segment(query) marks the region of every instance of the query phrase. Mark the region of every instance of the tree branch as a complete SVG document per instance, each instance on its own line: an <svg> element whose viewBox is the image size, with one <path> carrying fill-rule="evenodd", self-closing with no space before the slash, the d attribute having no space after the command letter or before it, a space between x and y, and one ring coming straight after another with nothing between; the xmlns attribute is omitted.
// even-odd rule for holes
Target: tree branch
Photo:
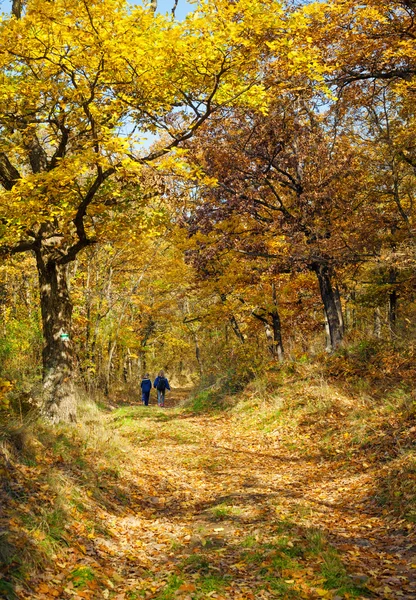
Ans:
<svg viewBox="0 0 416 600"><path fill-rule="evenodd" d="M0 246L0 256L8 256L20 253L29 251L34 250L35 246L35 242L24 241L19 243L15 246Z"/></svg>
<svg viewBox="0 0 416 600"><path fill-rule="evenodd" d="M88 207L93 200L97 192L105 180L115 172L115 168L112 167L103 172L99 167L97 177L80 204L73 222L76 228L78 239L76 243L71 246L57 263L60 264L66 264L72 261L81 250L87 246L96 242L88 238L85 229L84 219Z"/></svg>
<svg viewBox="0 0 416 600"><path fill-rule="evenodd" d="M7 156L4 152L0 152L0 182L7 191L10 191L13 187L18 179L21 177L19 173L15 167L11 163Z"/></svg>

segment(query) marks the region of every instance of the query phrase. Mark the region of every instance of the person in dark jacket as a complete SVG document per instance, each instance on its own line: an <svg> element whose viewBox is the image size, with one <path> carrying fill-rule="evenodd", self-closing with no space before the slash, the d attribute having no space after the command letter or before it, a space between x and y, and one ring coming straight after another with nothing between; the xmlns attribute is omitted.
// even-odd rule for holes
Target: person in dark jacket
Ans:
<svg viewBox="0 0 416 600"><path fill-rule="evenodd" d="M157 391L157 398L158 406L163 407L165 398L165 391L168 390L170 391L170 388L168 380L165 376L163 370L160 370L154 382L154 387Z"/></svg>
<svg viewBox="0 0 416 600"><path fill-rule="evenodd" d="M150 392L152 387L152 385L149 374L147 372L141 382L142 397L142 401L145 406L149 405Z"/></svg>

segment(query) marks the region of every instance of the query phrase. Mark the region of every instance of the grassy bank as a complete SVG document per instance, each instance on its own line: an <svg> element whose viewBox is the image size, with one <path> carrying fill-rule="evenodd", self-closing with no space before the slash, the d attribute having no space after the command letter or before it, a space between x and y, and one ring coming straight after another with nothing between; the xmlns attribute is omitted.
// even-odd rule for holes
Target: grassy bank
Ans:
<svg viewBox="0 0 416 600"><path fill-rule="evenodd" d="M239 422L239 428L250 436L250 432L255 431L273 444L284 447L300 456L314 453L331 460L344 460L374 471L374 499L388 511L411 522L416 522L416 394L409 378L402 378L400 372L395 372L396 377L381 379L380 370L375 371L374 379L358 376L364 365L369 370L365 352L354 361L341 357L323 363L293 362L280 369L274 369L257 377L238 394L230 394L214 387L197 391L187 402L186 409L198 414L223 412L232 415Z"/></svg>

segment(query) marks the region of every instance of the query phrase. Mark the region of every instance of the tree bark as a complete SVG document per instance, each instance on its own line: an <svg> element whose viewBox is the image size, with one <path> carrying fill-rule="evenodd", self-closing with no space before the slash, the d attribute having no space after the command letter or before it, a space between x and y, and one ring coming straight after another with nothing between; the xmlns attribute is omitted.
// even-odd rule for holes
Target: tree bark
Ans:
<svg viewBox="0 0 416 600"><path fill-rule="evenodd" d="M396 290L392 289L389 294L388 305L388 319L389 323L390 333L392 335L396 334L397 315L398 295ZM396 269L392 268L389 273L389 284L395 284L397 280L397 273Z"/></svg>
<svg viewBox="0 0 416 600"><path fill-rule="evenodd" d="M239 327L239 325L234 315L231 315L229 319L230 323L235 334L238 340L243 344L245 343L245 339L244 336Z"/></svg>
<svg viewBox="0 0 416 600"><path fill-rule="evenodd" d="M202 378L203 372L203 367L200 352L198 337L196 332L192 332L192 336L194 341L195 349L195 356L198 364L200 377L201 376Z"/></svg>
<svg viewBox="0 0 416 600"><path fill-rule="evenodd" d="M245 339L243 334L240 329L238 322L236 318L232 313L229 318L229 322L231 325L232 329L236 336L239 341L243 344L245 343ZM221 293L220 296L222 303L225 304L227 299L227 297L225 293ZM226 341L228 344L228 332L226 329Z"/></svg>
<svg viewBox="0 0 416 600"><path fill-rule="evenodd" d="M381 338L381 334L382 324L381 319L380 308L376 307L374 311L374 322L373 333L375 337L379 339Z"/></svg>
<svg viewBox="0 0 416 600"><path fill-rule="evenodd" d="M335 292L332 285L330 267L326 262L321 261L312 263L311 268L316 274L318 279L322 301L324 308L325 319L327 327L327 344L326 348L328 352L332 352L338 348L342 342L343 338L343 323L341 305L337 301Z"/></svg>
<svg viewBox="0 0 416 600"><path fill-rule="evenodd" d="M23 4L23 0L13 0L12 3L12 14L18 19L20 19L22 14Z"/></svg>
<svg viewBox="0 0 416 600"><path fill-rule="evenodd" d="M345 330L345 324L342 309L341 298L338 285L336 283L334 290L334 298L336 306L338 317L339 322L342 335L344 338Z"/></svg>
<svg viewBox="0 0 416 600"><path fill-rule="evenodd" d="M283 362L284 358L284 350L282 336L280 315L279 314L277 304L277 293L276 286L273 282L272 287L272 293L274 308L272 312L270 313L271 315L273 327L273 350L279 361L279 362Z"/></svg>
<svg viewBox="0 0 416 600"><path fill-rule="evenodd" d="M72 303L69 295L68 284L68 267L48 258L40 248L35 252L36 256L40 287L40 300L44 338L43 357L43 406L42 411L45 417L53 423L64 422L72 422L76 420L77 399L75 389L73 374L75 363L75 355L71 335Z"/></svg>
<svg viewBox="0 0 416 600"><path fill-rule="evenodd" d="M106 370L105 388L104 392L106 397L109 397L110 394L111 376L113 365L113 358L114 354L117 344L117 339L110 339L108 343L108 354Z"/></svg>
<svg viewBox="0 0 416 600"><path fill-rule="evenodd" d="M281 327L279 314L277 312L267 313L268 317L252 312L253 316L259 320L264 324L266 338L267 340L268 349L272 357L280 362L284 362L284 351L281 333ZM267 318L271 316L271 324Z"/></svg>

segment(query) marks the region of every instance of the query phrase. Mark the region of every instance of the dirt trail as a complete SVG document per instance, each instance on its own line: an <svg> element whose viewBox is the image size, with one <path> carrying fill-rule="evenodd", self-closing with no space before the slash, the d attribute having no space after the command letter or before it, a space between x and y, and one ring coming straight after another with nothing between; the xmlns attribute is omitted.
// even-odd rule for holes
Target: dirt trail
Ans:
<svg viewBox="0 0 416 600"><path fill-rule="evenodd" d="M405 523L390 520L372 500L371 473L366 468L326 459L318 455L301 456L281 446L278 438L247 432L239 428L238 418L227 416L191 416L172 409L176 397L172 394L165 410L150 406L146 414L143 408L125 433L138 450L136 467L124 476L129 495L128 509L102 513L103 529L110 530L112 538L97 537L89 543L86 553L100 564L106 561L108 575L113 583L103 596L119 600L139 598L182 599L212 598L240 600L259 598L359 598L408 599L416 597L414 536Z"/></svg>

